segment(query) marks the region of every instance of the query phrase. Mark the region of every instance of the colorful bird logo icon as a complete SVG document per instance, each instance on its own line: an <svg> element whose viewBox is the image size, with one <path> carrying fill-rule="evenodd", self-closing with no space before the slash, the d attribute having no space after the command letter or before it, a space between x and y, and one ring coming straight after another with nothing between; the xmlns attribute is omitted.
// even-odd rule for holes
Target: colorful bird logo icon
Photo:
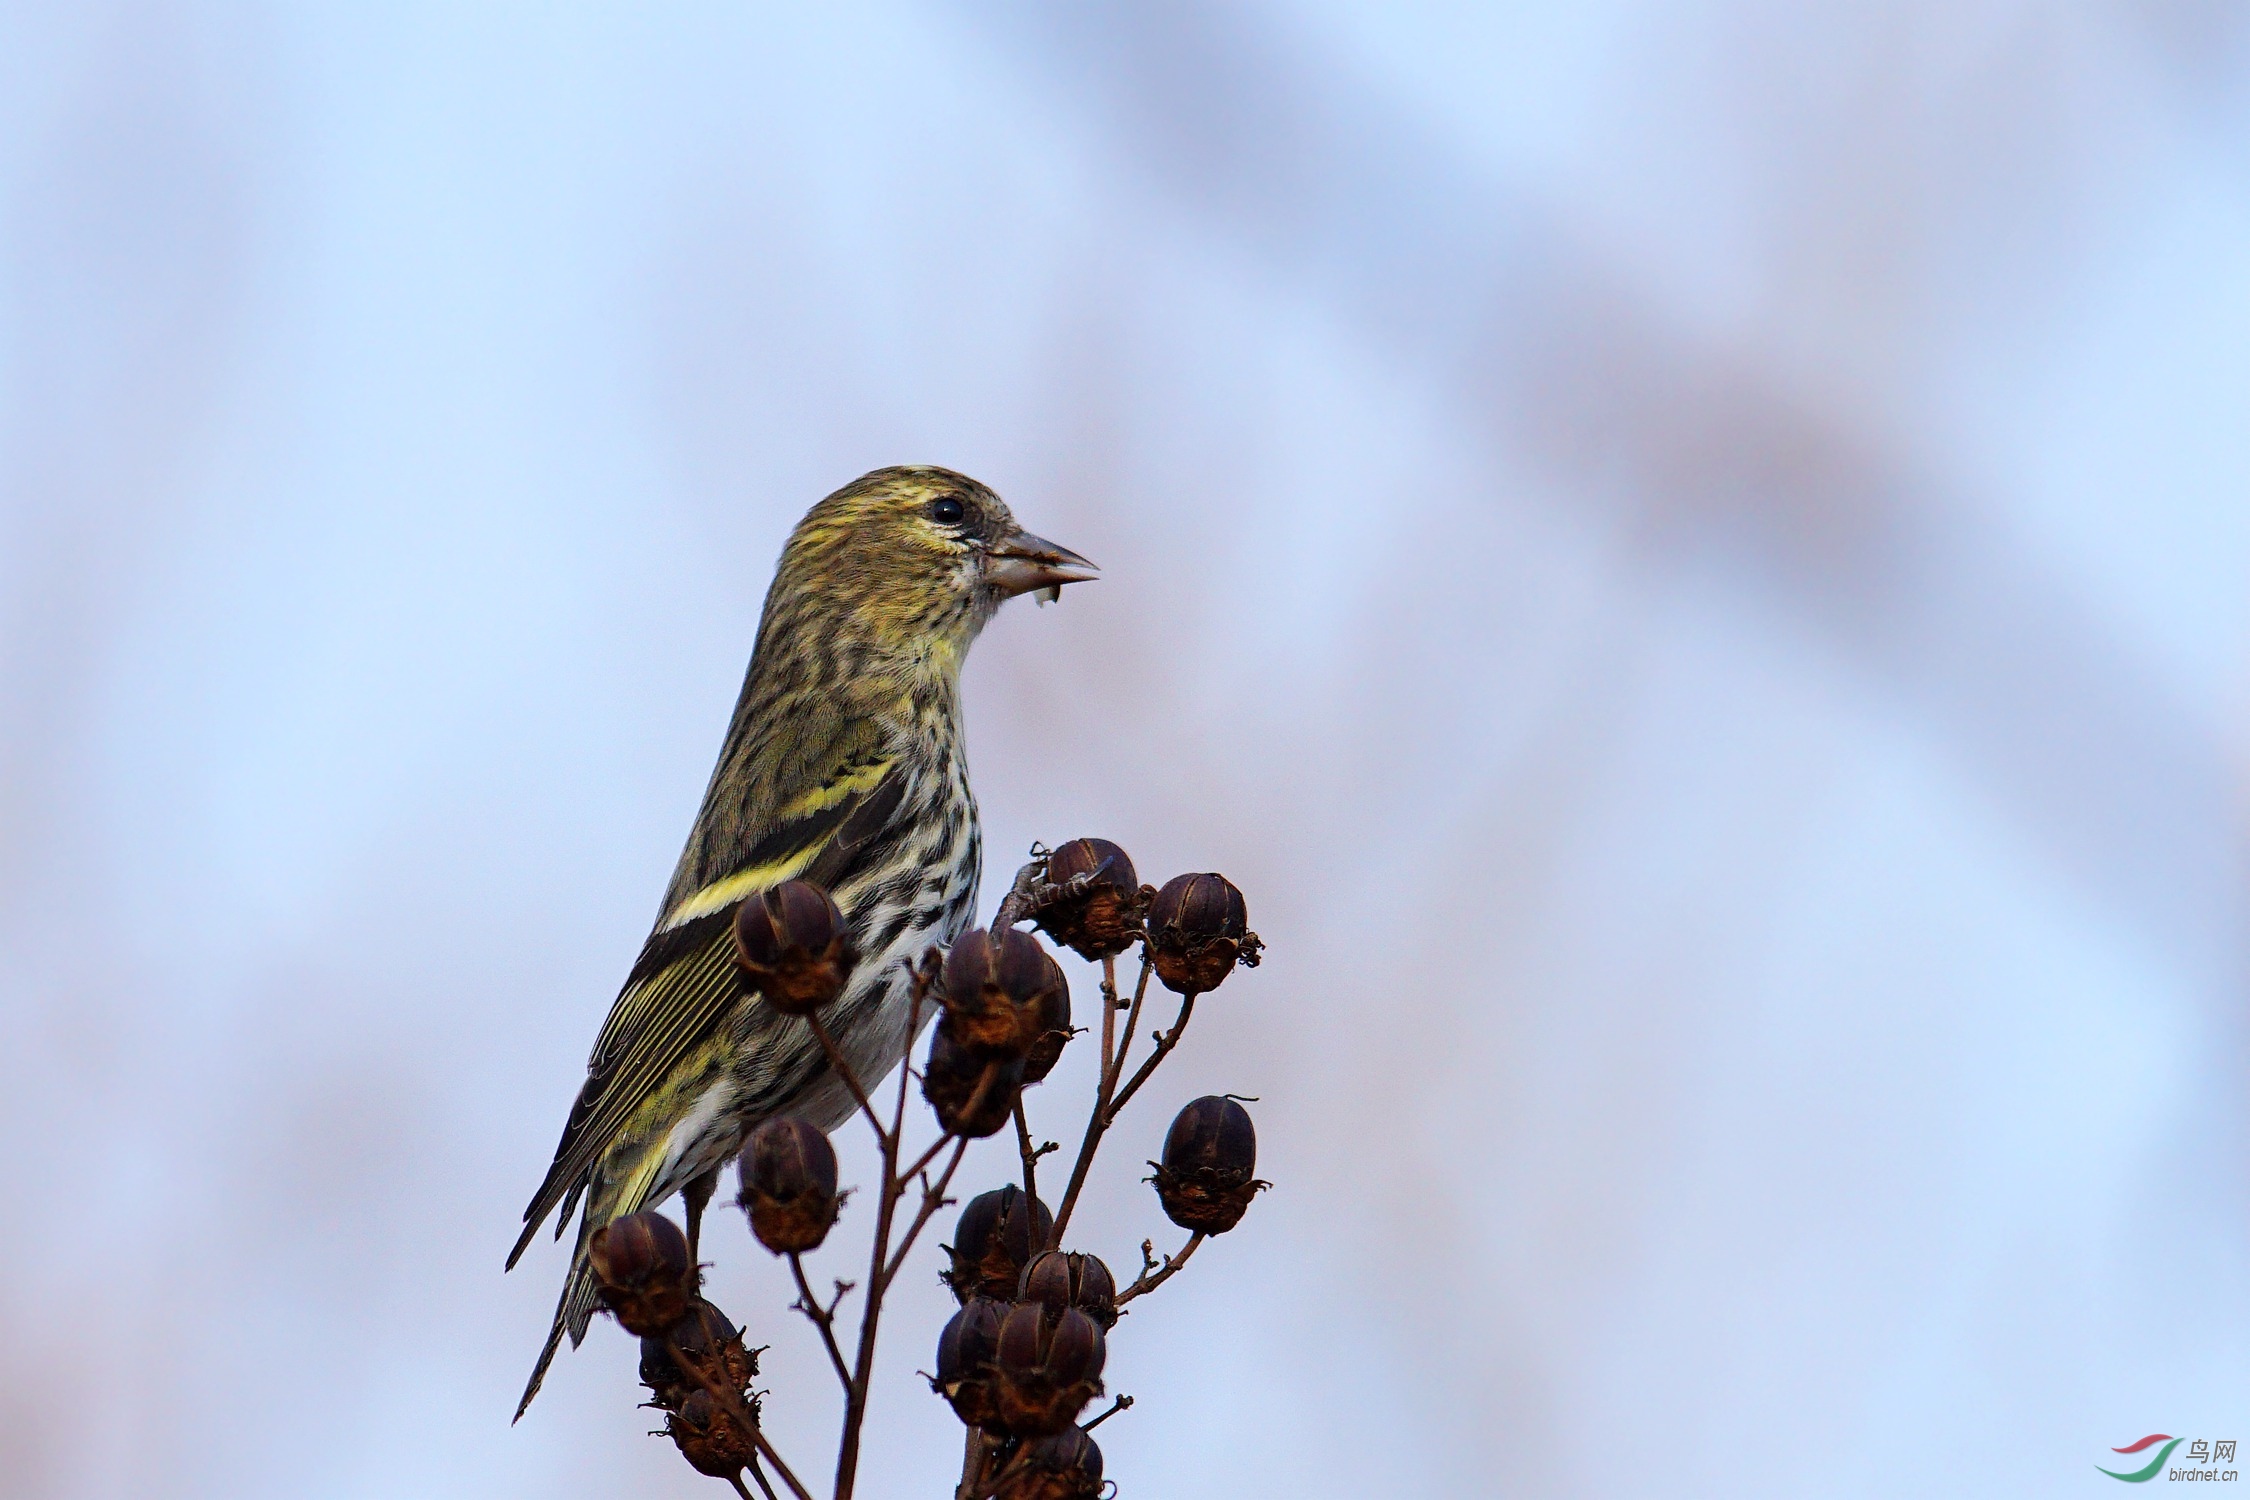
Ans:
<svg viewBox="0 0 2250 1500"><path fill-rule="evenodd" d="M2165 1445L2145 1467L2131 1472L2118 1472L2104 1468L2099 1471L2124 1482L2137 1483L2149 1481L2162 1470L2169 1456L2182 1440L2163 1434L2151 1434L2125 1447L2113 1448L2113 1452L2129 1455L2139 1453L2158 1443Z"/></svg>

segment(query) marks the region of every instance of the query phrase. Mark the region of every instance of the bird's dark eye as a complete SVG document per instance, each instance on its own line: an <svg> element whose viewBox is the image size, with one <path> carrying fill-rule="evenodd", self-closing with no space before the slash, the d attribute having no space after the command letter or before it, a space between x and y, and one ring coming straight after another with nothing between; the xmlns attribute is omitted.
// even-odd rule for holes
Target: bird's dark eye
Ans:
<svg viewBox="0 0 2250 1500"><path fill-rule="evenodd" d="M961 522L965 515L965 507L961 500L951 495L935 499L931 504L929 514L937 523L945 525L955 525Z"/></svg>

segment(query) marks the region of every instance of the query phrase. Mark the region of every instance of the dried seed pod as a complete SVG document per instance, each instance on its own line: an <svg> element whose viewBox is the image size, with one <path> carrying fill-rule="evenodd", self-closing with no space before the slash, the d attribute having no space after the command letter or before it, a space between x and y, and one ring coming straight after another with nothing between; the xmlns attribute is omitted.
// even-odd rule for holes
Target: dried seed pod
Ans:
<svg viewBox="0 0 2250 1500"><path fill-rule="evenodd" d="M837 1219L841 1198L837 1188L837 1161L828 1137L804 1119L784 1116L765 1121L752 1134L740 1158L740 1203L759 1242L775 1254L800 1253L817 1248Z"/></svg>
<svg viewBox="0 0 2250 1500"><path fill-rule="evenodd" d="M1221 874L1205 873L1176 876L1154 896L1147 913L1149 944L1157 976L1168 988L1182 994L1199 994L1216 988L1238 964L1256 966L1263 944L1256 934L1246 930L1246 904L1240 891Z"/></svg>
<svg viewBox="0 0 2250 1500"><path fill-rule="evenodd" d="M1045 993L1039 1024L1042 1029L1024 1056L1022 1081L1026 1086L1042 1082L1052 1070L1073 1034L1070 997L1066 983L1059 983Z"/></svg>
<svg viewBox="0 0 2250 1500"><path fill-rule="evenodd" d="M1063 1431L1101 1390L1100 1375L1107 1355L1102 1331L1092 1319L1075 1308L1067 1308L1051 1320L1037 1303L1023 1303L1011 1308L1001 1324L995 1348L996 1399L1002 1427L1017 1437L1035 1437Z"/></svg>
<svg viewBox="0 0 2250 1500"><path fill-rule="evenodd" d="M990 1426L998 1421L992 1363L1005 1307L985 1297L973 1297L949 1320L940 1339L932 1389L944 1396L966 1426Z"/></svg>
<svg viewBox="0 0 2250 1500"><path fill-rule="evenodd" d="M651 1210L616 1219L593 1233L588 1242L587 1261L595 1279L597 1298L628 1332L638 1335L659 1334L683 1316L700 1280L683 1233L670 1219Z"/></svg>
<svg viewBox="0 0 2250 1500"><path fill-rule="evenodd" d="M676 1408L689 1392L702 1385L673 1359L666 1340L678 1349L681 1357L706 1378L738 1394L746 1392L757 1371L757 1351L748 1349L731 1321L714 1305L697 1297L680 1320L663 1333L643 1337L639 1371L642 1382L652 1391L657 1405L669 1410Z"/></svg>
<svg viewBox="0 0 2250 1500"><path fill-rule="evenodd" d="M1119 846L1105 839L1080 838L1061 845L1047 857L1045 875L1052 893L1033 917L1036 926L1086 959L1096 961L1122 952L1141 939L1145 914L1152 889L1140 886L1131 860Z"/></svg>
<svg viewBox="0 0 2250 1500"><path fill-rule="evenodd" d="M1042 1201L1024 1194L1018 1186L1011 1183L977 1196L966 1205L956 1221L953 1244L947 1247L951 1264L943 1278L963 1304L978 1295L1004 1303L1014 1298L1024 1267L1047 1246L1053 1230L1052 1215Z"/></svg>
<svg viewBox="0 0 2250 1500"><path fill-rule="evenodd" d="M707 1376L732 1391L745 1394L758 1371L758 1351L747 1348L740 1333L717 1307L699 1299L689 1316L670 1335L683 1358L696 1362Z"/></svg>
<svg viewBox="0 0 2250 1500"><path fill-rule="evenodd" d="M1254 1179L1256 1140L1251 1118L1238 1102L1221 1096L1204 1096L1181 1109L1167 1133L1162 1162L1155 1164L1154 1182L1165 1214L1177 1225L1203 1234L1222 1234L1237 1225L1255 1194L1270 1184Z"/></svg>
<svg viewBox="0 0 2250 1500"><path fill-rule="evenodd" d="M675 1410L693 1384L671 1357L660 1334L641 1338L641 1354L638 1369L640 1381L651 1392L654 1404L668 1411Z"/></svg>
<svg viewBox="0 0 2250 1500"><path fill-rule="evenodd" d="M1061 1013L1068 1028L1067 981L1059 966L1029 933L1006 927L994 933L979 928L964 935L949 949L943 968L941 1028L964 1048L986 1057L1024 1057L1054 1028L1053 990L1064 990Z"/></svg>
<svg viewBox="0 0 2250 1500"><path fill-rule="evenodd" d="M669 1414L665 1428L686 1460L701 1473L711 1477L733 1479L755 1458L755 1442L728 1408L699 1387L687 1394L676 1411ZM744 1411L754 1424L758 1415L754 1400L743 1401Z"/></svg>
<svg viewBox="0 0 2250 1500"><path fill-rule="evenodd" d="M742 901L733 926L737 961L749 982L777 1010L792 1016L806 1015L835 999L847 982L857 958L842 913L824 889L808 881L788 881Z"/></svg>
<svg viewBox="0 0 2250 1500"><path fill-rule="evenodd" d="M1075 1307L1087 1314L1106 1333L1117 1321L1116 1284L1104 1261L1084 1253L1052 1251L1038 1256L1025 1269L1018 1288L1017 1301L1042 1305L1050 1317L1058 1316L1064 1308Z"/></svg>
<svg viewBox="0 0 2250 1500"><path fill-rule="evenodd" d="M1024 1444L1020 1465L996 1493L995 1500L1097 1500L1103 1489L1101 1452L1089 1433L1075 1427Z"/></svg>
<svg viewBox="0 0 2250 1500"><path fill-rule="evenodd" d="M971 1139L989 1137L1009 1123L1022 1082L1024 1063L1022 1056L985 1056L962 1045L942 1025L934 1030L923 1074L923 1093L947 1133Z"/></svg>

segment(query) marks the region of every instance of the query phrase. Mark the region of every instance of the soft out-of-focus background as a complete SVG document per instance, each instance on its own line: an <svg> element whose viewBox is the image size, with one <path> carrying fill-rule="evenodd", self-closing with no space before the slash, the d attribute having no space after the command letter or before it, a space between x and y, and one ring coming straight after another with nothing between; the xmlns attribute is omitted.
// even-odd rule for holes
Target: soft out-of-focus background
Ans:
<svg viewBox="0 0 2250 1500"><path fill-rule="evenodd" d="M780 538L812 499L877 463L957 465L1108 571L1050 611L1011 607L970 664L971 740L998 889L1033 837L1117 836L1152 875L1221 867L1245 885L1272 960L1224 992L1114 1158L1086 1236L1117 1263L1161 1223L1134 1176L1172 1102L1210 1088L1257 1095L1270 1198L1117 1338L1111 1383L1141 1402L1102 1436L1128 1495L2100 1494L2094 1461L2145 1432L2249 1438L2243 818L2250 459L2250 21L2231 3L1106 5L307 7L149 2L0 10L0 1134L0 1491L12 1497L709 1494L643 1427L624 1338L600 1327L518 1428L506 1423L563 1265L551 1245L505 1279L499 1263L702 789ZM731 1215L714 1231L715 1295L768 1343L773 1430L818 1469L832 1401L777 1275ZM919 1385L944 1299L920 1273L892 1323L869 1491L938 1495L959 1451L953 1421Z"/></svg>

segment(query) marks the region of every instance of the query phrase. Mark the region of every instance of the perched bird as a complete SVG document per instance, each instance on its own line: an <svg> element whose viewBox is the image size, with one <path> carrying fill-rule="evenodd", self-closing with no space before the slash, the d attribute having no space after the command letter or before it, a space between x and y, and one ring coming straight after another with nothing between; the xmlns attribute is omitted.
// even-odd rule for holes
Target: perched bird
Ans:
<svg viewBox="0 0 2250 1500"><path fill-rule="evenodd" d="M788 538L766 601L750 664L715 770L652 929L601 1030L549 1171L529 1205L510 1269L552 1211L558 1238L583 1200L576 1253L550 1332L516 1414L528 1408L565 1333L581 1342L595 1305L586 1244L596 1228L683 1191L693 1237L720 1170L761 1120L788 1112L829 1130L850 1115L855 1103L804 1021L783 1016L747 990L733 956L732 921L743 900L791 878L821 884L840 906L861 962L821 1019L860 1078L871 1085L905 1056L910 967L930 944L949 944L970 921L981 872L980 831L962 749L959 674L968 647L1004 599L1031 591L1048 600L1095 571L1083 557L1023 531L991 489L941 467L878 469L819 501Z"/></svg>

